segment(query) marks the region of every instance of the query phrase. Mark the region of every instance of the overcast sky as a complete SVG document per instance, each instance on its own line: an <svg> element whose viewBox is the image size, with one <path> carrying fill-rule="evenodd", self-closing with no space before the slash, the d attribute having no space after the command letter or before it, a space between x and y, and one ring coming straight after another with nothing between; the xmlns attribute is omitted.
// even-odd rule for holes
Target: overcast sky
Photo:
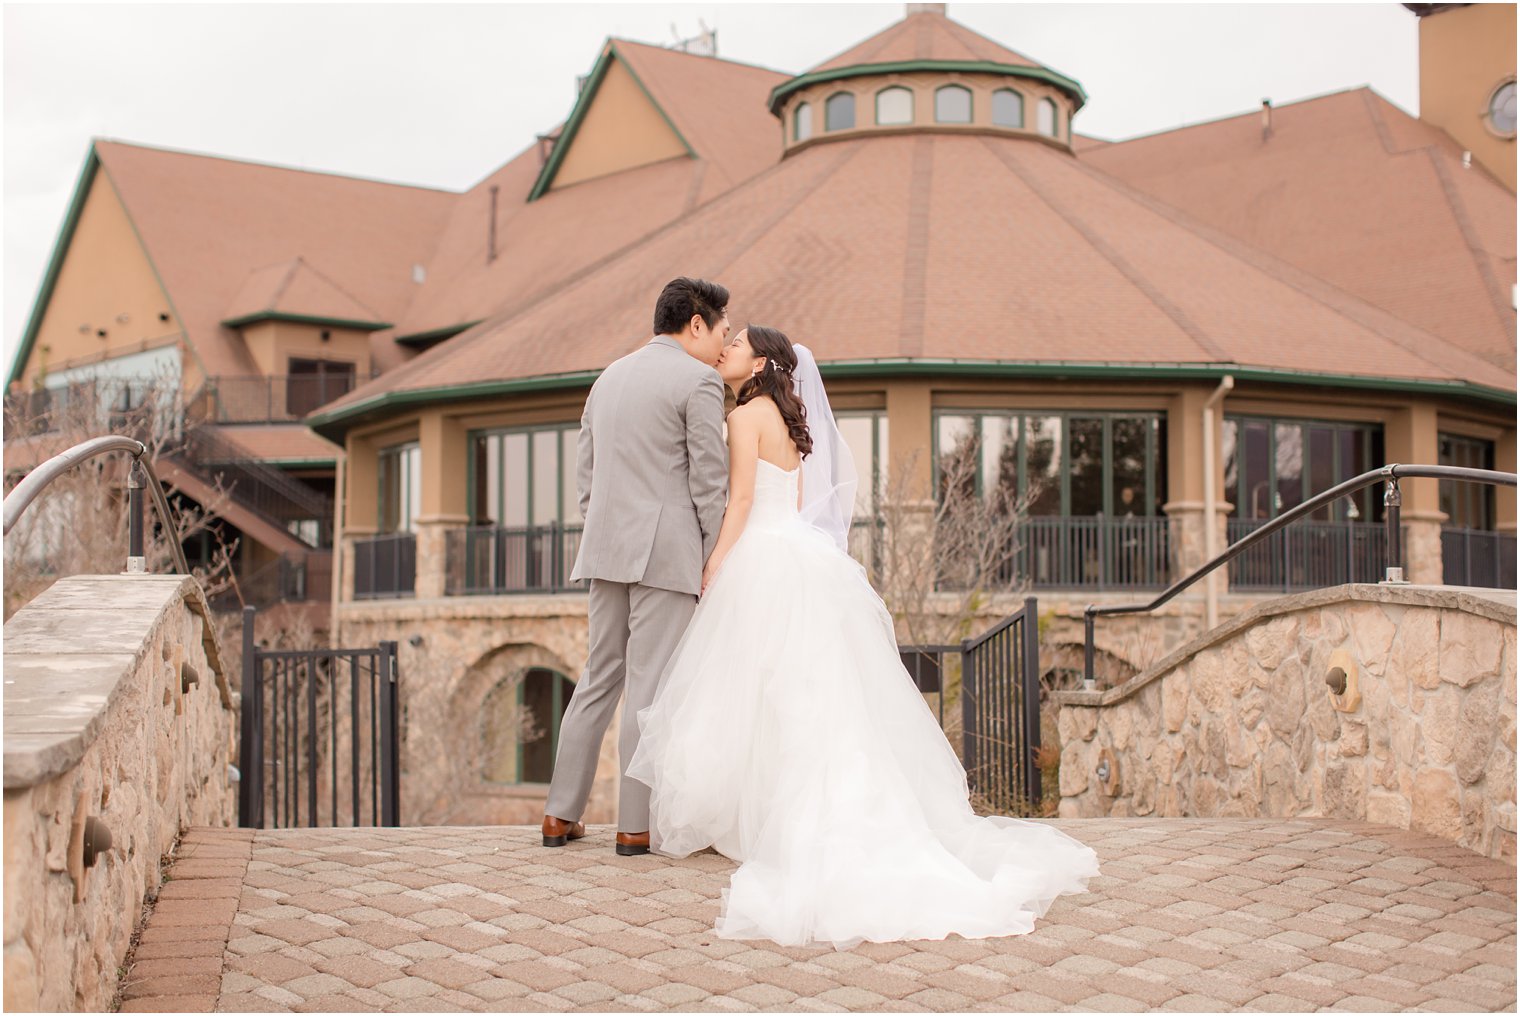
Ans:
<svg viewBox="0 0 1520 1016"><path fill-rule="evenodd" d="M577 75L589 71L607 35L660 44L716 27L720 57L800 73L900 19L902 4L559 4L487 5L339 4L53 5L4 6L4 243L3 340L6 365L19 340L92 136L456 190L475 183L569 113ZM1411 113L1418 113L1417 22L1400 4L1207 5L950 4L950 17L1081 82L1091 100L1072 124L1079 133L1121 139L1251 110L1266 96L1279 104L1366 84Z"/></svg>

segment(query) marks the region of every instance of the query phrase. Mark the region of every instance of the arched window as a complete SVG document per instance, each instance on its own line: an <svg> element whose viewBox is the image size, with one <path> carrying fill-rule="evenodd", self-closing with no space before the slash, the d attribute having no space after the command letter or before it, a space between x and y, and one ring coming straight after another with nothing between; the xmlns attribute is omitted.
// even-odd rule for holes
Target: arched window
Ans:
<svg viewBox="0 0 1520 1016"><path fill-rule="evenodd" d="M1011 89L1000 89L992 93L992 121L994 125L1015 128L1024 128L1024 105L1023 96L1018 92Z"/></svg>
<svg viewBox="0 0 1520 1016"><path fill-rule="evenodd" d="M829 132L853 128L855 124L855 97L853 93L839 92L828 98L825 105L825 130Z"/></svg>
<svg viewBox="0 0 1520 1016"><path fill-rule="evenodd" d="M910 89L900 86L893 86L876 93L876 124L881 125L903 125L910 124L914 121L913 94Z"/></svg>
<svg viewBox="0 0 1520 1016"><path fill-rule="evenodd" d="M1050 98L1041 98L1037 108L1037 129L1039 133L1053 137L1058 136L1057 111L1055 103Z"/></svg>
<svg viewBox="0 0 1520 1016"><path fill-rule="evenodd" d="M946 85L937 90L935 96L935 118L938 123L970 123L972 119L972 96L969 89L956 85Z"/></svg>
<svg viewBox="0 0 1520 1016"><path fill-rule="evenodd" d="M501 681L487 697L482 712L480 729L483 761L482 778L489 782L510 784L548 783L552 777L561 721L574 688L573 683L563 675L545 668L531 668L521 675Z"/></svg>
<svg viewBox="0 0 1520 1016"><path fill-rule="evenodd" d="M799 105L794 112L793 127L793 141L804 141L811 137L813 132L812 118L812 109L809 103L804 102Z"/></svg>

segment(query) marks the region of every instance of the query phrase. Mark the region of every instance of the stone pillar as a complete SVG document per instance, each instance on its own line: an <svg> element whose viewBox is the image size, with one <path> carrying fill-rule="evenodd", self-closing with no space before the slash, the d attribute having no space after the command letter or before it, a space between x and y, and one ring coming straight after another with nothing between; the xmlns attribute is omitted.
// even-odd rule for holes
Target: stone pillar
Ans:
<svg viewBox="0 0 1520 1016"><path fill-rule="evenodd" d="M464 515L424 515L415 521L416 557L415 596L418 600L439 598L445 595L448 565L447 542L447 532L467 526L469 519Z"/></svg>
<svg viewBox="0 0 1520 1016"><path fill-rule="evenodd" d="M1439 508L1439 482L1432 479L1400 479L1401 521L1405 534L1404 572L1406 580L1418 584L1439 584L1443 581L1440 530L1447 517ZM1388 462L1427 465L1437 464L1439 460L1438 421L1434 404L1416 403L1394 412L1385 430L1385 453ZM1384 489L1376 487L1374 496L1382 498Z"/></svg>

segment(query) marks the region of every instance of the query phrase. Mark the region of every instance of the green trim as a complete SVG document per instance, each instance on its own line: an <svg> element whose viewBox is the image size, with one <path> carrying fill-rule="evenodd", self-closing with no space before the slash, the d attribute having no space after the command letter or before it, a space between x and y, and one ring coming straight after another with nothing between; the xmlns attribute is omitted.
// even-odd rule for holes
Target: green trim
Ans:
<svg viewBox="0 0 1520 1016"><path fill-rule="evenodd" d="M383 330L393 327L392 323L308 315L272 310L262 310L238 317L222 320L221 324L229 328L238 329L250 325L269 321L330 327L370 332Z"/></svg>
<svg viewBox="0 0 1520 1016"><path fill-rule="evenodd" d="M916 123L916 94L914 90L899 83L893 83L878 89L873 96L873 122L878 126L908 126ZM910 113L909 118L906 122L885 124L880 120L879 99L885 93L894 90L902 90L908 94L910 107Z"/></svg>
<svg viewBox="0 0 1520 1016"><path fill-rule="evenodd" d="M1288 385L1295 384L1438 395L1476 399L1512 407L1517 404L1517 393L1470 382L1346 376L1278 368L1244 367L1232 364L1161 364L1149 363L1018 361L982 361L951 359L879 358L820 363L820 372L826 377L895 377L908 375L975 376L980 377L1217 380L1228 374L1239 380ZM601 370L582 371L379 393L307 418L305 423L322 436L341 444L346 431L360 421L416 405L590 387Z"/></svg>
<svg viewBox="0 0 1520 1016"><path fill-rule="evenodd" d="M1027 129L1026 104L1026 96L1019 89L1009 87L995 89L992 93L990 105L991 122L994 127L1002 127L1022 130ZM997 96L1005 92L1015 97L1018 103L1018 124L999 123L995 117L995 105Z"/></svg>
<svg viewBox="0 0 1520 1016"><path fill-rule="evenodd" d="M580 94L564 127L526 200L531 203L547 192L609 69L613 59L620 61L641 91L684 147L688 156L695 159L697 154L666 112L654 98L627 60L618 52L615 40L609 39Z"/></svg>
<svg viewBox="0 0 1520 1016"><path fill-rule="evenodd" d="M1085 105L1087 97L1081 85L1075 80L1045 68L1006 64L992 61L914 60L860 65L803 74L775 87L770 94L768 105L772 115L777 114L782 100L787 96L814 84L857 77L922 71L941 72L992 73L1041 81L1066 91L1076 100L1075 112Z"/></svg>
<svg viewBox="0 0 1520 1016"><path fill-rule="evenodd" d="M484 319L478 319L473 321L395 337L394 341L400 344L410 346L425 346L451 338L481 323Z"/></svg>
<svg viewBox="0 0 1520 1016"><path fill-rule="evenodd" d="M34 345L43 316L53 294L64 258L78 224L86 200L100 165L99 157L92 142L72 196L57 238L25 331L8 375L7 388L18 381Z"/></svg>
<svg viewBox="0 0 1520 1016"><path fill-rule="evenodd" d="M934 124L963 124L970 125L975 123L974 106L974 92L966 86L953 83L940 86L934 90ZM963 121L939 120L938 99L940 94L947 90L957 90L966 92L968 99L968 118Z"/></svg>

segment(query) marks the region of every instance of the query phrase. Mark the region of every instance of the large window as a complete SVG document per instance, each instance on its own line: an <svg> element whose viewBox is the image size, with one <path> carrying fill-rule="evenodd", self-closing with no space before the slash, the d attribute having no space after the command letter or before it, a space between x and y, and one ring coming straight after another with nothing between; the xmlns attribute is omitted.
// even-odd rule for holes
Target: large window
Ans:
<svg viewBox="0 0 1520 1016"><path fill-rule="evenodd" d="M516 528L580 522L578 499L575 486L578 428L574 424L484 432L471 436L470 507L472 524Z"/></svg>
<svg viewBox="0 0 1520 1016"><path fill-rule="evenodd" d="M858 521L875 515L886 496L888 449L888 418L884 412L849 412L838 413L837 420L841 435L854 457L859 483L857 489L854 515Z"/></svg>
<svg viewBox="0 0 1520 1016"><path fill-rule="evenodd" d="M420 447L415 441L380 450L378 458L379 495L379 528L382 533L414 532L415 522L421 511L421 470Z"/></svg>
<svg viewBox="0 0 1520 1016"><path fill-rule="evenodd" d="M854 94L847 92L839 92L827 99L825 106L825 129L829 132L853 128L856 122Z"/></svg>
<svg viewBox="0 0 1520 1016"><path fill-rule="evenodd" d="M1439 509L1448 516L1446 526L1478 530L1490 530L1494 528L1494 487L1486 484L1442 480L1439 485ZM1493 469L1494 445L1491 441L1443 433L1438 437L1438 457L1440 465L1485 469Z"/></svg>
<svg viewBox="0 0 1520 1016"><path fill-rule="evenodd" d="M948 85L938 89L935 94L935 120L941 123L970 123L972 119L972 95L969 89L956 85Z"/></svg>
<svg viewBox="0 0 1520 1016"><path fill-rule="evenodd" d="M346 394L354 387L356 367L354 363L314 359L292 358L288 361L288 375L286 383L286 412L293 417L304 417L323 405Z"/></svg>
<svg viewBox="0 0 1520 1016"><path fill-rule="evenodd" d="M942 412L936 419L936 488L943 497L948 482L968 483L979 497L1001 496L1026 502L1030 516L1107 516L1113 518L1161 515L1166 498L1165 419L1158 413L1044 414ZM968 468L964 457L975 456Z"/></svg>
<svg viewBox="0 0 1520 1016"><path fill-rule="evenodd" d="M994 125L1015 128L1024 128L1024 104L1022 95L1011 89L999 89L992 94L992 121Z"/></svg>
<svg viewBox="0 0 1520 1016"><path fill-rule="evenodd" d="M910 125L914 119L913 92L906 87L894 86L879 91L876 96L876 123L880 125Z"/></svg>
<svg viewBox="0 0 1520 1016"><path fill-rule="evenodd" d="M548 783L552 778L562 718L574 689L573 683L563 675L545 668L532 668L517 678L501 681L488 697L481 715L481 736L484 761L482 776L488 782L509 784Z"/></svg>
<svg viewBox="0 0 1520 1016"><path fill-rule="evenodd" d="M813 110L809 103L803 102L797 107L793 119L793 141L804 141L811 137L813 132Z"/></svg>
<svg viewBox="0 0 1520 1016"><path fill-rule="evenodd" d="M1233 516L1242 519L1271 519L1334 485L1383 464L1383 428L1372 424L1231 416L1224 421L1222 439L1226 496L1234 503ZM1322 521L1379 521L1382 517L1381 490L1371 487L1318 510L1312 517Z"/></svg>

